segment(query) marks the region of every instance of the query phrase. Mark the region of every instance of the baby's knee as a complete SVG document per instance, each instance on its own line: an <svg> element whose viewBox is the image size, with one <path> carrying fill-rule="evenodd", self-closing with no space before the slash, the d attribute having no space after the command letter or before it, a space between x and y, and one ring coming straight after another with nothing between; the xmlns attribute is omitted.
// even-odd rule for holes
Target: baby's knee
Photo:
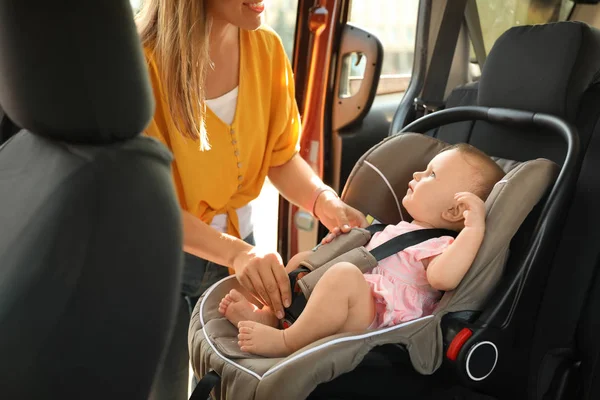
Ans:
<svg viewBox="0 0 600 400"><path fill-rule="evenodd" d="M334 282L341 282L345 283L356 280L360 279L364 279L362 273L359 268L355 265L351 263L347 262L341 262L335 264L331 267L328 270L323 276L324 279L326 277Z"/></svg>

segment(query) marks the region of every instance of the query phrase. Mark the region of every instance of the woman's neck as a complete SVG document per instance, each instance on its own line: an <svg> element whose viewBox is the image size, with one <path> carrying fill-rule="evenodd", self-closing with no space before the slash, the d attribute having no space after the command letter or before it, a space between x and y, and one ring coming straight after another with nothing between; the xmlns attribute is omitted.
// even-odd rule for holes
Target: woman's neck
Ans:
<svg viewBox="0 0 600 400"><path fill-rule="evenodd" d="M212 21L209 40L209 51L212 59L218 59L224 54L231 54L232 50L237 50L239 39L239 28L223 20L213 18Z"/></svg>
<svg viewBox="0 0 600 400"><path fill-rule="evenodd" d="M207 78L205 82L206 98L211 99L219 97L229 92L239 85L239 69L240 57L239 28L231 24L221 20L213 19L209 39L209 54L212 66L207 72Z"/></svg>

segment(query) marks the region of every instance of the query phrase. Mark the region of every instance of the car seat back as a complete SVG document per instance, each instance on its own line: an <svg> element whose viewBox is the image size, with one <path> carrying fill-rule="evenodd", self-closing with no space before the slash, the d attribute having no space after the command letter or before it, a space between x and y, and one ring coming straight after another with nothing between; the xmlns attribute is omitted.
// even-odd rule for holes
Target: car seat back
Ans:
<svg viewBox="0 0 600 400"><path fill-rule="evenodd" d="M171 154L155 140L139 136L153 116L153 97L130 5L127 0L91 2L52 2L29 0L0 1L0 103L11 120L24 129L0 147L0 393L6 399L67 398L147 398L157 366L169 336L179 288L182 257L181 215L170 175Z"/></svg>

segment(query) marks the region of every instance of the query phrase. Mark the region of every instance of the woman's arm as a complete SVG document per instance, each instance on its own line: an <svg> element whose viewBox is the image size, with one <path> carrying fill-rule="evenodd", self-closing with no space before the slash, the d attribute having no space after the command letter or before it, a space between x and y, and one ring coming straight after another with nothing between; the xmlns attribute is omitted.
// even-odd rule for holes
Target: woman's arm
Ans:
<svg viewBox="0 0 600 400"><path fill-rule="evenodd" d="M301 156L296 154L292 159L280 166L270 168L268 176L272 183L287 200L312 213L331 231L338 227L342 228L342 232L346 232L353 226L367 226L368 224L363 214L359 211L345 204L332 189L322 190L325 185Z"/></svg>
<svg viewBox="0 0 600 400"><path fill-rule="evenodd" d="M283 306L288 307L291 303L291 291L288 277L285 271L281 258L278 253L263 252L241 240L229 235L218 232L202 221L186 211L182 211L183 217L184 243L184 251L218 264L233 268L240 283L261 301L275 311L278 318L283 318Z"/></svg>
<svg viewBox="0 0 600 400"><path fill-rule="evenodd" d="M288 162L280 166L270 168L268 174L269 179L282 195L289 201L310 212L313 212L313 205L311 201L315 191L324 185L321 179L314 173L312 169L299 154L295 154ZM329 192L329 196L335 196L333 192Z"/></svg>
<svg viewBox="0 0 600 400"><path fill-rule="evenodd" d="M182 210L183 216L184 243L183 250L200 258L208 260L220 265L226 266L234 269L234 260L241 253L248 252L252 249L251 245L233 236L219 232L185 210Z"/></svg>

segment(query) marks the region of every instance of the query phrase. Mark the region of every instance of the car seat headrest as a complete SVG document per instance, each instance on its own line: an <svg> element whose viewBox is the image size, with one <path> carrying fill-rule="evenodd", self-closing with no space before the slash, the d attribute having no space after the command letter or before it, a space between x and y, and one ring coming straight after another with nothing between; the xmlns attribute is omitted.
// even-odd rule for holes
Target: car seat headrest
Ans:
<svg viewBox="0 0 600 400"><path fill-rule="evenodd" d="M513 27L500 36L495 43L486 61L479 84L478 102L479 106L510 108L552 114L573 121L576 115L582 95L591 86L600 81L600 31L580 22L559 22L543 25Z"/></svg>
<svg viewBox="0 0 600 400"><path fill-rule="evenodd" d="M56 2L33 0L0 0L0 103L11 120L21 127L37 134L60 140L81 143L108 143L133 137L142 132L154 114L154 102L140 43L133 19L133 12L128 0Z"/></svg>

